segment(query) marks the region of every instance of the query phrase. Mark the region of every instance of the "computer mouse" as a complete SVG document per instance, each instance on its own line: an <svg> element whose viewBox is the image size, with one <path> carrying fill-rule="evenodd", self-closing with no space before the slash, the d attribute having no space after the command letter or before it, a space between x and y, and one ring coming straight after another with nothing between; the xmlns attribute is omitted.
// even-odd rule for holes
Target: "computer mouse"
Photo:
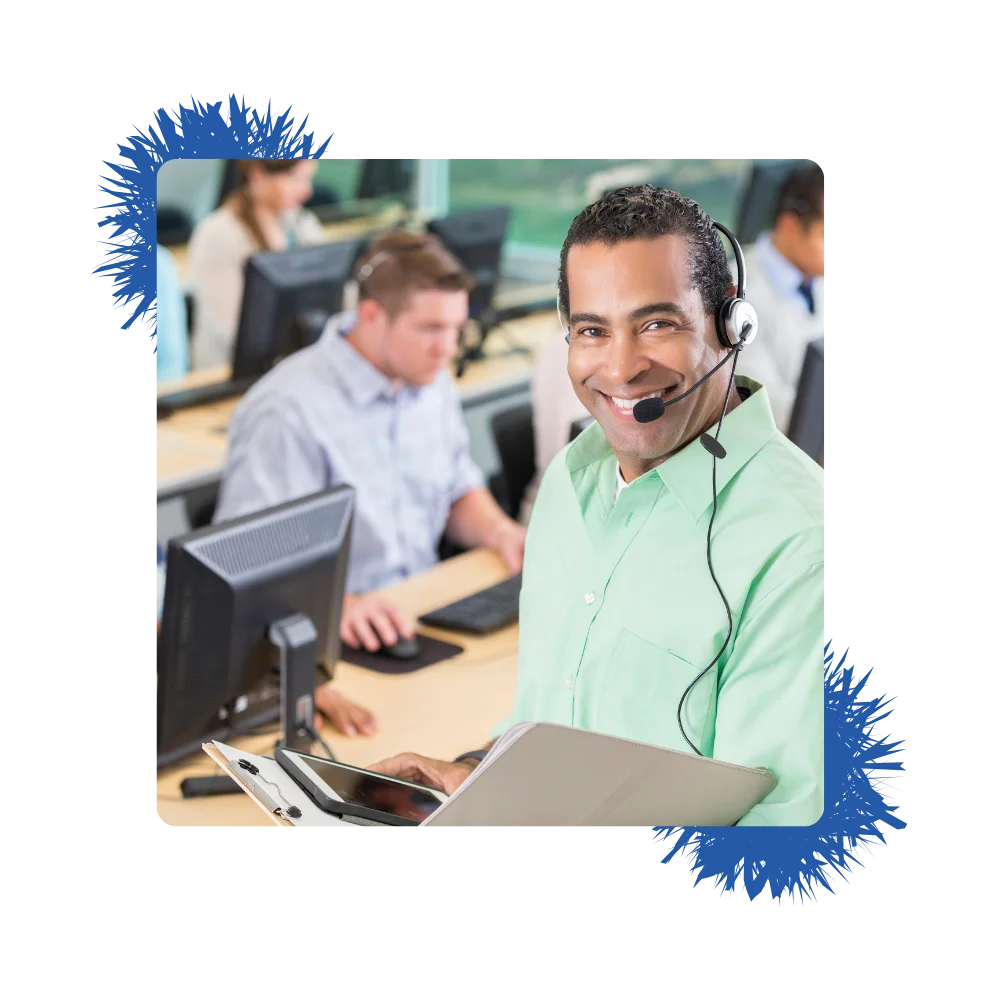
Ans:
<svg viewBox="0 0 1000 1000"><path fill-rule="evenodd" d="M383 646L380 650L380 653L400 660L409 660L415 658L420 654L421 648L420 644L416 637L409 639L401 636L395 644Z"/></svg>

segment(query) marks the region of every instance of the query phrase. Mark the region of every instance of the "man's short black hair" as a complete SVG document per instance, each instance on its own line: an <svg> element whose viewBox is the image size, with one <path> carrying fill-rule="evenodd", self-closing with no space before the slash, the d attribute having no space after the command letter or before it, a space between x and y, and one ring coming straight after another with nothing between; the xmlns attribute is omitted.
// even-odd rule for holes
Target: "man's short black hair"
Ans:
<svg viewBox="0 0 1000 1000"><path fill-rule="evenodd" d="M570 322L567 277L567 257L571 246L598 243L612 246L631 240L654 239L667 235L681 235L687 239L690 280L700 293L706 312L711 316L718 310L733 284L721 238L710 218L698 204L676 192L647 184L639 186L625 186L609 192L583 210L572 222L561 250L558 285L559 302L565 322Z"/></svg>
<svg viewBox="0 0 1000 1000"><path fill-rule="evenodd" d="M824 217L824 177L822 169L813 162L795 169L787 176L780 189L775 215L775 223L779 216L787 212L796 216L805 228Z"/></svg>

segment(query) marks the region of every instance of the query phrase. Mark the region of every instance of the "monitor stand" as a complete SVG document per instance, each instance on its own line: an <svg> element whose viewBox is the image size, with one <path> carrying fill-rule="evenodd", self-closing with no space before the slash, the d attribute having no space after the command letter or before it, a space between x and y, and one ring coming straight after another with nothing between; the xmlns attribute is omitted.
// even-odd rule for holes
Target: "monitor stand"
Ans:
<svg viewBox="0 0 1000 1000"><path fill-rule="evenodd" d="M311 750L313 739L314 695L316 680L317 648L317 632L310 618L300 612L271 623L268 634L270 640L279 651L280 671L280 721L283 737L276 745L307 753ZM184 798L208 795L240 793L243 789L234 781L219 783L219 775L187 778L182 784L182 794Z"/></svg>
<svg viewBox="0 0 1000 1000"><path fill-rule="evenodd" d="M281 698L280 719L284 739L279 745L302 752L309 752L312 744L317 655L317 632L310 618L299 612L272 623L269 630L269 639L278 648L280 657L280 684Z"/></svg>

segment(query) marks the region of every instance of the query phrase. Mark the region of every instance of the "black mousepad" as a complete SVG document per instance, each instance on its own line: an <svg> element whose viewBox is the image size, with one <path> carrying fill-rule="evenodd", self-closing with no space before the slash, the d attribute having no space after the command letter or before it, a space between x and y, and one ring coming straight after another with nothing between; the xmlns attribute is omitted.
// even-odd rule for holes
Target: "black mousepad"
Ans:
<svg viewBox="0 0 1000 1000"><path fill-rule="evenodd" d="M395 674L409 673L453 657L464 651L463 647L417 633L417 638L421 646L419 655L410 660L399 660L380 652L372 653L363 648L356 649L341 643L340 657L343 661L382 673Z"/></svg>

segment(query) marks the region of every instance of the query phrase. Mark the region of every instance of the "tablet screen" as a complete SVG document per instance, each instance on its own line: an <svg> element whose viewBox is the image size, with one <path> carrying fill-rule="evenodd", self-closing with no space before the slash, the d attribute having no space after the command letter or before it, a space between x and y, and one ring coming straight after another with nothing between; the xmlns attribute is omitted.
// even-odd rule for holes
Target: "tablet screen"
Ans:
<svg viewBox="0 0 1000 1000"><path fill-rule="evenodd" d="M434 793L394 779L315 758L297 755L297 760L340 797L343 801L418 822L423 821L441 805L443 800Z"/></svg>

